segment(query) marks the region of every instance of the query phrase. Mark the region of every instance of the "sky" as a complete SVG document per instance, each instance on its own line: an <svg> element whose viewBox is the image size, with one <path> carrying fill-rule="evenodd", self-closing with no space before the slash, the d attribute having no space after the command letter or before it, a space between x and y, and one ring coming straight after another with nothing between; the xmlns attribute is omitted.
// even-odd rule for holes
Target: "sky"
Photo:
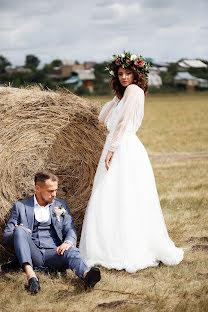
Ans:
<svg viewBox="0 0 208 312"><path fill-rule="evenodd" d="M198 58L208 60L208 0L124 0L118 1L110 0L5 0L0 0L0 54L8 58L12 65L23 65L25 61L25 55L34 54L40 59L42 64L49 63L55 59L72 59L80 62L91 61L101 62L110 59L112 55L126 51L152 58L157 61L171 62L184 58Z"/></svg>

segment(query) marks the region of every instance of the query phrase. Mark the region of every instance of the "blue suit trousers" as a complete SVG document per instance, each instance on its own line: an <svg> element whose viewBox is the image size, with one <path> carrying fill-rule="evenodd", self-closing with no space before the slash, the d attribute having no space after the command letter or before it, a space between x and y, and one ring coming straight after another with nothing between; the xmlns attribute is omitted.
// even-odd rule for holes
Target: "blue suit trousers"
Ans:
<svg viewBox="0 0 208 312"><path fill-rule="evenodd" d="M75 247L72 247L65 251L63 255L59 255L56 253L56 249L50 249L38 248L34 243L27 229L23 226L19 226L14 229L14 246L15 252L21 266L25 263L29 263L32 267L39 266L45 266L54 269L61 269L63 268L68 269L68 268L75 272L78 277L82 277L84 272L89 270L89 268L84 261L81 256L79 249Z"/></svg>

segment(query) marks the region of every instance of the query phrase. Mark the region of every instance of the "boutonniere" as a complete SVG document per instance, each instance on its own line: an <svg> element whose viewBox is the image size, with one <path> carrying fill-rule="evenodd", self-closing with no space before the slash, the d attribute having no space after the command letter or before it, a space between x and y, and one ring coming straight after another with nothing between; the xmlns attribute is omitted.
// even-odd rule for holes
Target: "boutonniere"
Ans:
<svg viewBox="0 0 208 312"><path fill-rule="evenodd" d="M63 205L61 203L59 206L55 207L53 211L56 215L57 220L60 222L60 216L64 216L68 213L67 212Z"/></svg>

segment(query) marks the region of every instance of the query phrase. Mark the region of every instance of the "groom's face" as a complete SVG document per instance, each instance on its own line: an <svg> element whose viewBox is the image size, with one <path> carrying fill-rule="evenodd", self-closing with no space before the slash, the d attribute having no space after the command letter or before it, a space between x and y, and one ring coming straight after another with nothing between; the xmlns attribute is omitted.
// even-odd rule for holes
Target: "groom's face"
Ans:
<svg viewBox="0 0 208 312"><path fill-rule="evenodd" d="M41 204L47 205L48 203L52 203L56 196L56 194L58 187L58 182L56 181L52 181L51 179L47 179L44 183L40 183L36 184L35 188L36 190L36 196L39 203L40 200L40 203L38 204L43 205Z"/></svg>

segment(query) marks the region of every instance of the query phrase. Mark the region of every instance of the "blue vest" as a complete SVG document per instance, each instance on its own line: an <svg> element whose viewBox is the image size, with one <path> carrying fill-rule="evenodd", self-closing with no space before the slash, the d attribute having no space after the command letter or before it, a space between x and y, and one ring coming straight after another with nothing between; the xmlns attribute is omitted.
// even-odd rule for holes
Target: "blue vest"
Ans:
<svg viewBox="0 0 208 312"><path fill-rule="evenodd" d="M51 216L47 222L38 222L35 218L34 221L32 236L31 236L34 243L40 248L50 249L57 248L60 244L61 246L61 242L57 235L57 234L51 221Z"/></svg>

